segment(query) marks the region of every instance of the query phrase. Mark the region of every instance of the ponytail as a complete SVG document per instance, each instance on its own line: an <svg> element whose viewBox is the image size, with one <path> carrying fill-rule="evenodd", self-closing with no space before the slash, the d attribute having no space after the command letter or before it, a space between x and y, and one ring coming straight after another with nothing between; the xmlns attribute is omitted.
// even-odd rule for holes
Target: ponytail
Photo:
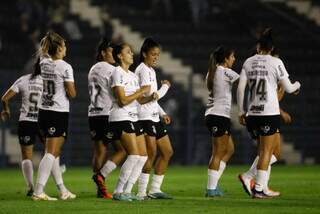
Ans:
<svg viewBox="0 0 320 214"><path fill-rule="evenodd" d="M34 67L33 65L34 70L32 74L30 79L32 79L41 74L40 59L40 57L38 57L36 63L35 61Z"/></svg>

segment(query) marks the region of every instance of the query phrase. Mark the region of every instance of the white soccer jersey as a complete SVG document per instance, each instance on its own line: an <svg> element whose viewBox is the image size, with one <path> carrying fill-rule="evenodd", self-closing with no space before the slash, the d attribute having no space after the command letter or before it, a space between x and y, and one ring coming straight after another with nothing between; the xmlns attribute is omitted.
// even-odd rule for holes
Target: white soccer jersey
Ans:
<svg viewBox="0 0 320 214"><path fill-rule="evenodd" d="M22 98L22 102L21 104L19 121L28 121L37 122L38 120L38 101L40 100L43 88L43 82L41 76L39 75L31 79L31 74L29 74L21 77L9 88L16 93L20 93Z"/></svg>
<svg viewBox="0 0 320 214"><path fill-rule="evenodd" d="M129 71L127 72L123 70L120 66L116 67L111 77L111 89L112 91L114 86L119 86L124 88L125 95L128 96L134 94L139 88L138 78L137 77L133 72ZM112 106L110 111L109 120L110 121L125 121L125 120L134 122L138 120L138 105L139 103L135 100L126 106L120 107L113 93Z"/></svg>
<svg viewBox="0 0 320 214"><path fill-rule="evenodd" d="M149 96L156 92L158 88L156 76L156 74L153 68L147 66L143 63L142 63L135 69L135 74L138 76L139 82L140 87L150 85L151 87L150 92L145 96ZM154 122L158 122L160 121L158 104L156 100L143 104L138 106L138 116L139 120L151 120Z"/></svg>
<svg viewBox="0 0 320 214"><path fill-rule="evenodd" d="M285 68L283 62L279 58L273 57L270 55L259 55L257 54L252 57L248 58L245 62L243 66L241 75L244 75L247 81L247 85L249 86L248 109L248 115L280 115L279 107L279 103L277 95L277 83L282 79L289 76Z"/></svg>
<svg viewBox="0 0 320 214"><path fill-rule="evenodd" d="M66 82L74 82L73 71L72 67L67 63L63 60L53 60L50 58L42 58L40 63L41 71L41 75L43 79L43 92L40 104L40 108L46 110L56 111L61 112L69 112L69 99L66 92L64 84Z"/></svg>
<svg viewBox="0 0 320 214"><path fill-rule="evenodd" d="M112 103L112 95L110 90L111 82L110 78L115 68L114 66L106 62L99 62L92 66L88 75L88 84L90 99L90 104L88 108L88 116L102 116L109 115L110 110Z"/></svg>
<svg viewBox="0 0 320 214"><path fill-rule="evenodd" d="M232 84L239 78L239 74L232 70L231 69L220 66L218 66L215 72L213 83L213 97L209 97L209 102L208 100L207 108L205 114L206 116L210 114L222 116L230 118L230 114L232 101Z"/></svg>

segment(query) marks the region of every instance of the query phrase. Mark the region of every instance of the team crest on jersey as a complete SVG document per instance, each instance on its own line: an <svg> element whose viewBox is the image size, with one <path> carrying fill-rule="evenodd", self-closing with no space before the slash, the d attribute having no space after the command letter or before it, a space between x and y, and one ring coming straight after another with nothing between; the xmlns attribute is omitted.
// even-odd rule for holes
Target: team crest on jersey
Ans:
<svg viewBox="0 0 320 214"><path fill-rule="evenodd" d="M114 135L112 132L107 132L107 134L105 135L108 139L112 139Z"/></svg>
<svg viewBox="0 0 320 214"><path fill-rule="evenodd" d="M52 135L56 132L56 128L55 127L51 127L48 129L48 133L51 135Z"/></svg>
<svg viewBox="0 0 320 214"><path fill-rule="evenodd" d="M259 128L265 133L268 133L270 130L270 126L263 126Z"/></svg>
<svg viewBox="0 0 320 214"><path fill-rule="evenodd" d="M24 143L28 143L31 139L30 136L24 136L23 139Z"/></svg>
<svg viewBox="0 0 320 214"><path fill-rule="evenodd" d="M213 128L212 126L212 132L215 133L218 131L218 127L214 126Z"/></svg>
<svg viewBox="0 0 320 214"><path fill-rule="evenodd" d="M153 124L152 126L152 130L155 135L156 133L156 128Z"/></svg>

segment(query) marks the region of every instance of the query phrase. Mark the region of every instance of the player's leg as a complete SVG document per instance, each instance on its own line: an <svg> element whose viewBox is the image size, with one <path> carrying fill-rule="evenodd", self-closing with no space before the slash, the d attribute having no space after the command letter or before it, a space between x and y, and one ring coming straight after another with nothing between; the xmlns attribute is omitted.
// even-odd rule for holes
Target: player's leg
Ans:
<svg viewBox="0 0 320 214"><path fill-rule="evenodd" d="M166 170L167 170L169 162L173 154L173 149L170 140L169 136L167 134L162 137L158 139L156 141L159 152L159 155L155 164L155 172L152 179L151 188L148 195L149 197L157 199L171 199L173 198L169 195L161 191L161 186L163 182Z"/></svg>
<svg viewBox="0 0 320 214"><path fill-rule="evenodd" d="M117 125L118 127L119 128L117 132L118 133L116 139L120 138L122 145L125 149L128 155L126 160L123 164L121 168L119 178L116 187L114 191L113 198L115 200L120 200L131 201L131 198L125 196L127 195L123 194L124 187L128 180L134 167L137 163L139 161L140 155L139 157L139 152L136 140L136 136L133 123L131 122L119 122L113 126L111 122L110 126L114 128L112 129L117 130ZM117 137L120 136L119 138Z"/></svg>
<svg viewBox="0 0 320 214"><path fill-rule="evenodd" d="M27 185L28 190L27 192L27 196L32 196L34 190L33 179L33 171L34 173L32 160L33 150L33 145L24 145L20 144L21 152L22 156L22 160L21 165L22 171L25 181Z"/></svg>

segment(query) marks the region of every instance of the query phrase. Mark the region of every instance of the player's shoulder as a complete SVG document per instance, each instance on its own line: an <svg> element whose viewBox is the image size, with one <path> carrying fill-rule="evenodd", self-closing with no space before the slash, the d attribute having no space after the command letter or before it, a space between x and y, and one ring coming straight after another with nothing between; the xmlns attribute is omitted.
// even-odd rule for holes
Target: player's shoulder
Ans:
<svg viewBox="0 0 320 214"><path fill-rule="evenodd" d="M147 66L146 66L143 62L139 64L135 70L136 75L138 73L145 72L151 69Z"/></svg>
<svg viewBox="0 0 320 214"><path fill-rule="evenodd" d="M65 61L61 59L57 60L54 61L54 62L57 67L57 68L65 70L66 69L70 70L71 69L72 71L72 66L68 63Z"/></svg>

